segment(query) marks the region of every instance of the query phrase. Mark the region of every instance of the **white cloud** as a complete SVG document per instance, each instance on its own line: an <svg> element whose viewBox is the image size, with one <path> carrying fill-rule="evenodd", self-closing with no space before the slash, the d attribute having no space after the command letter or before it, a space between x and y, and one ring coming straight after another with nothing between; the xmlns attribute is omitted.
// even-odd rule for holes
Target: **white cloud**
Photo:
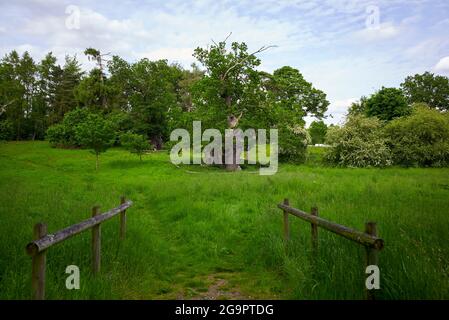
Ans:
<svg viewBox="0 0 449 320"><path fill-rule="evenodd" d="M442 56L446 52L449 45L449 39L445 36L440 36L436 35L428 38L422 41L417 42L411 47L403 51L405 56L416 61L420 59L431 60L435 61L435 57Z"/></svg>
<svg viewBox="0 0 449 320"><path fill-rule="evenodd" d="M348 109L351 105L353 103L359 100L360 99L354 98L347 98L347 99L332 101L329 106L327 114L329 115L329 118L324 121L327 123L342 124L344 121L348 111Z"/></svg>
<svg viewBox="0 0 449 320"><path fill-rule="evenodd" d="M137 12L125 19L111 19L104 15L89 8L81 7L80 22L80 29L69 29L65 27L65 20L67 16L61 7L61 15L50 14L23 18L19 32L26 37L31 37L45 49L64 49L70 54L78 53L80 56L86 47L95 47L101 51L119 55L127 59L138 59L144 57L155 59L165 58L172 62L176 61L188 66L193 60L192 56L194 48L210 44L212 40L219 41L225 38L229 32L234 32L229 41L247 41L250 50L256 49L264 45L276 44L280 46L278 51L285 50L297 43L304 45L310 41L310 35L303 33L297 36L292 36L297 30L294 23L263 17L252 17L239 14L233 7L227 7L219 3L208 2L203 4L196 3L194 7L190 5L182 3L176 6L171 4L170 10L165 11L161 8L150 11Z"/></svg>
<svg viewBox="0 0 449 320"><path fill-rule="evenodd" d="M132 55L138 59L147 58L150 60L155 60L166 59L172 62L176 62L180 63L184 65L188 65L194 62L195 59L193 57L194 48L179 48L167 47L165 48L159 48L151 51L145 52L136 52Z"/></svg>
<svg viewBox="0 0 449 320"><path fill-rule="evenodd" d="M128 19L119 20L117 19L109 19L103 15L90 9L84 8L80 8L80 29L67 29L64 22L68 15L62 14L57 16L51 15L27 19L21 31L25 34L36 37L40 37L52 46L75 48L83 49L92 46L109 51L124 52L140 42L154 40L152 36L145 30L143 23Z"/></svg>
<svg viewBox="0 0 449 320"><path fill-rule="evenodd" d="M158 0L150 1L129 0L125 1L49 0L28 0L0 1L0 56L14 49L28 50L37 61L50 51L63 63L64 54L76 55L86 69L91 67L83 53L87 46L118 55L131 62L145 57L151 59L167 59L171 62L178 62L187 68L194 59L192 55L195 47L207 47L213 40L220 41L233 31L229 41L243 41L247 43L250 51L256 50L263 45L279 45L259 55L262 62L260 69L270 72L285 65L298 68L307 80L312 82L315 87L324 91L331 102L328 114L333 114L334 118L327 118L326 123L341 121L354 97L371 94L382 86L398 86L407 75L433 69L446 70L446 59L434 64L439 58L448 56L449 48L447 34L449 1L445 0L283 0L276 1L264 0L239 1L235 0L167 1ZM80 29L68 30L65 25L65 19L69 16L64 11L69 3L81 8ZM371 5L379 6L380 13L380 24L378 29L366 29L367 9Z"/></svg>
<svg viewBox="0 0 449 320"><path fill-rule="evenodd" d="M323 120L327 124L342 124L345 120L348 110L351 104L359 100L360 99L354 98L349 98L340 100L330 101L330 104L326 113L327 118ZM306 117L306 122L307 126L316 119L313 117Z"/></svg>
<svg viewBox="0 0 449 320"><path fill-rule="evenodd" d="M435 65L434 70L438 72L442 72L444 73L449 72L449 56L447 56L445 57L440 59L438 63Z"/></svg>
<svg viewBox="0 0 449 320"><path fill-rule="evenodd" d="M377 41L381 41L394 38L400 35L401 29L399 26L396 26L390 22L380 23L377 27L367 27L361 30L354 33L354 36L356 39L368 42Z"/></svg>
<svg viewBox="0 0 449 320"><path fill-rule="evenodd" d="M349 106L353 103L358 101L360 99L354 98L347 98L349 99L337 100L330 104L329 111L331 113L336 113L343 114L347 112Z"/></svg>

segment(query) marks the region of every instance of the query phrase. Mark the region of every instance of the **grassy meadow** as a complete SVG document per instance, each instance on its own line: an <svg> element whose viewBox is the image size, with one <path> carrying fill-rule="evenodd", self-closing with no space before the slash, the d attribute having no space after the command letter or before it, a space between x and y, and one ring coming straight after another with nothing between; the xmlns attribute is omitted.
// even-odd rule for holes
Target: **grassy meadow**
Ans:
<svg viewBox="0 0 449 320"><path fill-rule="evenodd" d="M50 233L90 217L91 206L98 204L105 211L118 205L120 195L125 195L135 203L128 211L127 236L125 242L118 239L118 216L102 224L102 271L96 278L90 273L90 232L85 232L51 248L47 255L47 278L46 295L48 299L246 299L364 299L364 248L323 230L319 231L319 258L315 263L311 256L310 225L292 216L291 231L292 239L287 249L282 245L282 213L276 206L287 196L292 206L308 211L313 206L319 206L320 216L363 231L365 221L377 221L379 234L385 241L385 248L380 254L381 286L380 299L449 299L449 169L398 168L380 169L348 169L323 167L318 163L323 149L313 149L305 166L281 165L275 176L259 176L255 167L229 174L217 168L198 166L175 166L170 163L167 152L155 152L144 157L143 161L121 149L112 149L100 156L100 170L95 171L95 156L88 151L51 148L47 142L12 142L0 144L0 299L30 299L31 258L25 254L25 246L32 238L32 226L39 221L47 222ZM66 290L65 285L65 267L71 264L79 265L81 272L81 290Z"/></svg>

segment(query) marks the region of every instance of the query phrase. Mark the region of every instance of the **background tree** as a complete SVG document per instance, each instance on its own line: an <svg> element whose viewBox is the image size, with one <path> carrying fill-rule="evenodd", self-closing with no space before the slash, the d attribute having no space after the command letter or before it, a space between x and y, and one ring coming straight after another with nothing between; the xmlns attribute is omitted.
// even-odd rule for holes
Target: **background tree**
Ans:
<svg viewBox="0 0 449 320"><path fill-rule="evenodd" d="M176 107L176 100L175 83L179 76L178 70L168 65L166 60L150 61L147 59L143 59L132 65L132 76L131 85L133 89L130 98L130 114L133 124L133 131L140 134L147 136L156 149L161 149L168 136L168 114L171 108Z"/></svg>
<svg viewBox="0 0 449 320"><path fill-rule="evenodd" d="M279 105L281 109L288 112L288 117L292 122L294 124L303 124L303 117L307 115L312 115L319 118L323 117L328 108L329 103L326 99L326 94L320 90L314 88L312 84L306 81L301 73L297 69L287 66L282 67L282 68L275 70L267 86L270 98L270 102Z"/></svg>
<svg viewBox="0 0 449 320"><path fill-rule="evenodd" d="M66 57L66 63L62 69L56 62L56 58L50 53L37 65L26 51L21 58L14 50L2 59L0 66L0 101L2 108L0 117L7 118L13 125L16 139L44 139L44 134L49 125L60 122L66 112L73 110L76 106L73 93L74 89L78 84L82 74L80 67L75 58Z"/></svg>
<svg viewBox="0 0 449 320"><path fill-rule="evenodd" d="M0 141L5 141L12 140L14 137L14 130L13 123L8 119L2 119L4 120L0 120Z"/></svg>
<svg viewBox="0 0 449 320"><path fill-rule="evenodd" d="M349 116L358 115L366 115L366 105L367 97L363 96L362 96L359 101L358 101L351 103L351 104L348 109L348 114Z"/></svg>
<svg viewBox="0 0 449 320"><path fill-rule="evenodd" d="M415 104L412 115L402 118L396 119L390 122L385 129L389 144L393 154L393 158L396 164L407 166L424 166L441 167L449 165L449 117L435 109L431 108L425 104Z"/></svg>
<svg viewBox="0 0 449 320"><path fill-rule="evenodd" d="M194 108L192 96L191 91L192 86L204 76L204 72L194 63L191 66L191 70L185 69L179 66L173 66L180 70L181 76L178 81L176 90L181 108L182 111L187 112L192 112Z"/></svg>
<svg viewBox="0 0 449 320"><path fill-rule="evenodd" d="M105 84L105 80L101 81L100 78L101 70L94 68L89 72L88 76L83 78L78 85L75 90L75 96L77 101L80 106L88 108L91 112L101 112L105 113L111 111L108 109L106 109L107 102L108 88Z"/></svg>
<svg viewBox="0 0 449 320"><path fill-rule="evenodd" d="M260 112L255 114L260 114L265 120L265 122L259 122L265 127L276 127L279 131L279 160L299 163L304 162L306 158L307 146L310 142L310 135L304 127L305 124L304 117L308 115L322 118L329 104L324 93L318 89L314 88L312 84L306 81L300 71L291 67L285 66L274 71L273 75L266 73L262 73L264 90L268 94L265 102L266 108L259 108ZM271 122L267 123L268 118Z"/></svg>
<svg viewBox="0 0 449 320"><path fill-rule="evenodd" d="M300 126L296 126L294 127L283 127L278 131L279 141L279 160L285 162L289 162L298 164L306 162L307 152L307 147L311 142L310 134L304 127Z"/></svg>
<svg viewBox="0 0 449 320"><path fill-rule="evenodd" d="M323 144L325 140L325 138L327 131L327 125L323 122L325 121L313 121L310 126L309 128L309 132L311 137L312 144Z"/></svg>
<svg viewBox="0 0 449 320"><path fill-rule="evenodd" d="M388 88L382 87L382 89L377 92L367 99L365 103L365 111L367 116L372 117L374 116L379 118L380 120L389 121L396 118L410 114L411 108L407 103L402 90L395 88Z"/></svg>
<svg viewBox="0 0 449 320"><path fill-rule="evenodd" d="M115 133L113 124L110 121L106 120L101 116L97 114L89 114L84 122L80 123L76 128L76 134L77 138L83 146L92 150L96 157L96 169L98 169L99 161L99 155L104 152L114 143L115 139Z"/></svg>
<svg viewBox="0 0 449 320"><path fill-rule="evenodd" d="M3 137L8 137L11 139L20 137L20 124L23 120L23 109L22 98L24 90L20 82L18 74L18 70L20 62L20 56L16 51L12 51L11 53L2 58L0 66L0 118L4 123L2 126L5 133ZM12 129L12 132L7 132Z"/></svg>
<svg viewBox="0 0 449 320"><path fill-rule="evenodd" d="M22 56L19 66L18 72L19 80L23 88L22 105L23 119L22 126L19 126L18 140L22 138L31 138L34 126L32 116L33 110L37 109L34 104L34 98L36 90L36 79L37 67L33 59L29 53L25 52Z"/></svg>
<svg viewBox="0 0 449 320"><path fill-rule="evenodd" d="M104 71L106 61L104 57L109 55L110 53L105 54L101 54L99 50L92 48L87 48L84 52L88 59L96 62L97 67L90 72L90 77L83 83L84 87L81 92L80 97L86 99L85 103L87 102L89 107L96 107L102 110L107 110L107 97L108 89L105 82L106 78ZM97 96L98 101L92 101L93 96ZM82 93L89 93L89 91L93 95L82 95ZM91 91L88 90L91 85Z"/></svg>
<svg viewBox="0 0 449 320"><path fill-rule="evenodd" d="M208 49L199 48L195 49L194 55L202 65L206 68L204 77L196 83L194 90L196 107L201 111L206 111L210 117L214 112L217 116L212 119L205 119L205 121L212 120L212 124L218 125L222 128L236 128L239 124L240 119L253 107L254 99L261 87L260 78L259 74L255 68L260 65L260 60L254 55L267 49L265 46L253 53L248 53L248 49L245 43L232 42L229 52L226 47L226 41L211 45Z"/></svg>
<svg viewBox="0 0 449 320"><path fill-rule="evenodd" d="M204 77L193 86L194 104L197 118L201 119L205 125L221 129L251 128L276 128L280 130L279 135L281 147L279 156L291 159L301 159L305 158L296 152L305 153L304 141L307 141L307 133L303 128L305 115L310 114L321 117L327 109L328 103L325 94L306 81L298 70L290 67L284 67L275 71L272 75L255 69L261 64L256 54L266 50L270 47L263 47L250 54L245 43L232 43L228 51L225 41L212 44L208 49L197 48L194 55L206 69ZM239 167L237 163L239 156L234 149L235 158L225 167L229 170L235 170ZM298 148L290 149L286 145L297 145ZM296 150L295 155L290 154L292 150Z"/></svg>
<svg viewBox="0 0 449 320"><path fill-rule="evenodd" d="M110 113L106 115L105 114L105 118L113 124L115 132L116 132L116 138L117 138L114 144L116 145L120 145L120 136L125 133L128 132L132 132L133 128L133 123L130 115L129 112L125 112L117 109L115 109Z"/></svg>
<svg viewBox="0 0 449 320"><path fill-rule="evenodd" d="M49 124L54 124L62 121L65 114L79 106L79 103L76 99L75 93L76 89L80 83L84 73L81 69L81 64L77 61L76 56L71 57L66 55L65 62L62 68L58 66L55 71L55 87L51 90L54 90L54 102L50 106Z"/></svg>
<svg viewBox="0 0 449 320"><path fill-rule="evenodd" d="M132 65L123 59L117 56L113 56L111 61L108 62L108 71L110 76L108 82L109 90L109 102L112 110L117 111L129 112L131 109L130 101L130 97L133 91L133 78Z"/></svg>
<svg viewBox="0 0 449 320"><path fill-rule="evenodd" d="M33 108L30 116L32 123L32 139L42 139L49 124L51 109L55 102L55 90L57 82L57 77L60 70L59 66L56 63L56 59L50 51L37 66L36 90L34 96Z"/></svg>
<svg viewBox="0 0 449 320"><path fill-rule="evenodd" d="M100 71L99 74L100 81L103 82L104 80L104 73L105 61L104 57L109 55L109 53L107 54L102 54L99 50L92 48L89 48L85 49L84 53L88 58L91 61L95 61L97 65L97 69Z"/></svg>
<svg viewBox="0 0 449 320"><path fill-rule="evenodd" d="M425 103L429 106L437 109L441 111L449 111L449 79L443 76L435 75L429 72L425 72L425 73L407 77L401 87L409 104L418 103Z"/></svg>
<svg viewBox="0 0 449 320"><path fill-rule="evenodd" d="M31 137L32 125L31 115L33 108L35 89L36 91L36 77L37 69L34 61L27 51L20 57L16 51L12 51L10 54L5 56L2 60L2 65L0 73L1 78L0 82L2 114L11 122L14 128L15 136L16 140L25 139Z"/></svg>
<svg viewBox="0 0 449 320"><path fill-rule="evenodd" d="M251 117L252 111L260 105L261 88L261 79L259 73L255 68L260 65L260 61L255 55L266 50L270 47L263 47L252 53L248 53L247 44L233 42L228 52L226 41L215 43L206 49L200 48L195 49L194 55L205 69L205 75L201 80L197 81L193 88L193 99L196 109L197 116L203 121L205 126L221 129L234 129L238 127L241 119ZM240 157L234 145L234 157L227 160L226 169L233 171L239 169L238 161Z"/></svg>
<svg viewBox="0 0 449 320"><path fill-rule="evenodd" d="M185 69L181 66L177 64L171 65L173 72L172 82L177 102L169 107L167 114L168 133L177 128L184 128L189 129L192 125L192 123L195 119L195 107L192 95L192 89L196 83L198 81L203 77L204 73L197 65L193 63L190 69Z"/></svg>

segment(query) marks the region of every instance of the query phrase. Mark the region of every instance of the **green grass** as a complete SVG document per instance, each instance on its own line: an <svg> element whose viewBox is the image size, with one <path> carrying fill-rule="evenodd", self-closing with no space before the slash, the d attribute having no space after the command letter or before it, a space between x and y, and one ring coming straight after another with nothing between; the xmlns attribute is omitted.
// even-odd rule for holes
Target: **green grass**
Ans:
<svg viewBox="0 0 449 320"><path fill-rule="evenodd" d="M230 290L252 298L319 299L363 299L365 248L325 231L319 231L319 257L315 265L310 255L310 225L292 217L291 231L292 239L286 251L282 239L282 213L275 205L287 196L293 206L305 210L318 205L322 217L363 231L365 221L377 221L379 232L385 241L385 249L380 253L381 287L380 297L384 299L449 299L449 169L347 169L322 167L318 165L321 151L315 150L305 166L282 165L275 176L259 176L254 169L228 173L216 168L177 166L172 165L166 152L153 153L140 162L137 157L119 149L112 149L100 157L100 170L96 173L94 156L86 150L66 150L50 148L46 142L0 143L0 190L2 197L0 204L0 299L28 299L30 295L30 277L31 259L26 255L24 247L31 240L33 223L45 221L51 233L89 217L92 205L99 204L104 211L116 206L122 193L135 202L128 212L127 240L118 241L118 217L102 224L102 271L95 279L90 272L90 232L86 232L50 249L47 256L47 299L152 299L189 298L206 291L214 278L224 278ZM65 267L70 264L79 265L81 272L81 289L69 291L65 287Z"/></svg>

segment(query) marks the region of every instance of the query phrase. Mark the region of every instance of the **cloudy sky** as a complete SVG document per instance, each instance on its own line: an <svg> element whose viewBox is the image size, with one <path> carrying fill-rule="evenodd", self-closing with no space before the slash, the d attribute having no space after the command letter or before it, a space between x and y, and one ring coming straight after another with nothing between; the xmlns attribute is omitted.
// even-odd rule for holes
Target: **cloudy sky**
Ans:
<svg viewBox="0 0 449 320"><path fill-rule="evenodd" d="M149 1L137 0L112 1L100 0L93 1L75 0L0 0L0 56L15 49L21 52L28 50L36 60L41 59L49 50L62 60L65 54L76 55L87 70L92 67L82 54L85 47L94 47L106 52L119 55L132 62L141 58L158 59L162 58L178 62L187 67L194 61L192 54L194 49L199 46L204 47L214 41L223 40L232 31L231 41L246 41L251 50L256 50L263 45L274 45L278 46L260 54L262 62L260 69L270 72L287 64L299 69L307 80L326 93L331 104L326 122L337 123L342 120L349 104L362 96L371 94L382 86L398 86L407 75L428 71L449 76L449 0L278 0L274 1L258 0L247 1L209 0L192 1L184 0Z"/></svg>

